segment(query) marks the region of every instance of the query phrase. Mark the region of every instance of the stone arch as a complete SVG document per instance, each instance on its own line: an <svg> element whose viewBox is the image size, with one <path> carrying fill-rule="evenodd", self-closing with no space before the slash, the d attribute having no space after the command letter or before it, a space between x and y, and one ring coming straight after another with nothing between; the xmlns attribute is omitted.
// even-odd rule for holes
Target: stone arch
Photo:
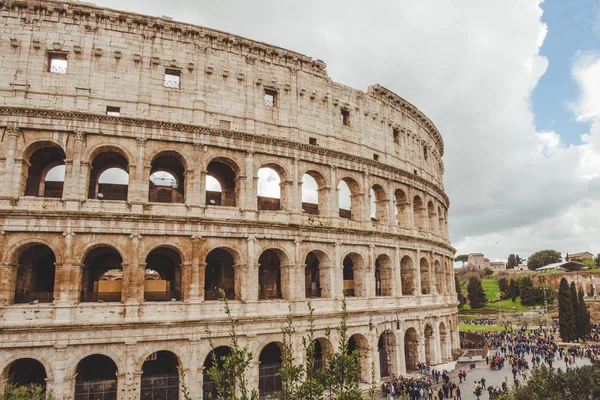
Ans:
<svg viewBox="0 0 600 400"><path fill-rule="evenodd" d="M46 388L46 382L52 380L49 375L45 366L37 357L16 357L12 360L11 360L1 372L0 377L0 382L8 382L17 386L26 386L33 384L41 386L45 392Z"/></svg>
<svg viewBox="0 0 600 400"><path fill-rule="evenodd" d="M365 336L359 333L355 333L349 338L348 343L348 353L352 355L352 352L357 351L358 353L359 369L359 374L358 378L363 382L369 382L370 367L369 362L370 356L369 358L370 347L368 341Z"/></svg>
<svg viewBox="0 0 600 400"><path fill-rule="evenodd" d="M259 395L263 397L281 389L281 378L278 373L282 365L281 355L282 356L281 344L278 342L270 342L260 352L258 357L259 363Z"/></svg>
<svg viewBox="0 0 600 400"><path fill-rule="evenodd" d="M426 365L430 366L436 361L435 352L436 345L435 340L434 330L430 324L426 324L424 331L425 359Z"/></svg>
<svg viewBox="0 0 600 400"><path fill-rule="evenodd" d="M166 399L178 400L180 391L179 374L179 368L181 364L179 357L173 352L164 350L160 350L152 353L143 360L141 368L142 372L140 396L141 400L161 400Z"/></svg>
<svg viewBox="0 0 600 400"><path fill-rule="evenodd" d="M327 186L326 180L321 173L310 168L303 173L301 182L302 184L301 192L302 196L302 211L307 214L314 215L319 215L322 211L326 209L327 199L327 191L324 190ZM313 191L312 186L316 186Z"/></svg>
<svg viewBox="0 0 600 400"><path fill-rule="evenodd" d="M442 320L439 324L440 349L441 353L441 358L442 362L448 361L449 360L448 353L449 355L448 348L448 342L447 333L445 325L443 321Z"/></svg>
<svg viewBox="0 0 600 400"><path fill-rule="evenodd" d="M354 252L349 252L343 259L342 265L343 269L343 288L346 293L346 296L351 297L364 297L366 294L366 289L364 286L365 269L366 269L364 258L359 254Z"/></svg>
<svg viewBox="0 0 600 400"><path fill-rule="evenodd" d="M441 206L438 206L437 211L438 211L437 216L438 214L438 225L437 223L438 228L438 232L440 236L445 236L445 229L444 214L442 211L442 210Z"/></svg>
<svg viewBox="0 0 600 400"><path fill-rule="evenodd" d="M119 370L116 362L110 357L99 353L95 353L85 357L78 362L76 367L75 382L75 398L116 398L118 391L118 383Z"/></svg>
<svg viewBox="0 0 600 400"><path fill-rule="evenodd" d="M374 184L371 188L369 193L370 199L370 210L371 220L375 222L386 222L388 214L388 201L386 192L381 184Z"/></svg>
<svg viewBox="0 0 600 400"><path fill-rule="evenodd" d="M144 292L144 301L162 301L181 300L182 276L181 268L183 261L180 250L173 246L158 246L151 250L147 255L145 259Z"/></svg>
<svg viewBox="0 0 600 400"><path fill-rule="evenodd" d="M239 165L233 160L227 157L215 156L207 163L206 172L207 179L206 186L206 205L212 205L234 207L240 203L240 198L241 194L239 181L240 171ZM217 181L220 187L220 190L210 187L210 183L208 177L210 177Z"/></svg>
<svg viewBox="0 0 600 400"><path fill-rule="evenodd" d="M88 198L92 199L111 200L127 200L128 193L129 173L129 159L127 153L117 146L109 145L98 146L92 151L90 161L90 168L88 184ZM107 183L101 182L103 174L113 169L117 169L123 171L127 174L127 182L115 183L117 182Z"/></svg>
<svg viewBox="0 0 600 400"><path fill-rule="evenodd" d="M82 157L83 160L87 160L91 164L96 157L102 153L116 153L121 155L125 159L128 164L130 164L134 158L128 150L124 147L117 143L111 143L109 144L103 143L94 146L87 151Z"/></svg>
<svg viewBox="0 0 600 400"><path fill-rule="evenodd" d="M338 189L338 200L339 216L346 219L357 220L361 220L362 202L362 192L360 184L354 179L350 177L344 177L339 181L337 189ZM349 194L345 194L346 190Z"/></svg>
<svg viewBox="0 0 600 400"><path fill-rule="evenodd" d="M386 254L381 254L376 258L375 265L375 292L376 296L393 296L393 281L394 277L393 270L393 264L391 258Z"/></svg>
<svg viewBox="0 0 600 400"><path fill-rule="evenodd" d="M392 330L387 329L380 334L378 341L378 348L380 368L380 378L395 376L396 370L394 361L396 358L395 350L396 348L396 339Z"/></svg>
<svg viewBox="0 0 600 400"><path fill-rule="evenodd" d="M283 250L275 248L271 248L262 252L258 260L259 268L258 272L259 274L259 299L263 300L268 299L279 299L284 298L282 284L282 266L288 266L288 258Z"/></svg>
<svg viewBox="0 0 600 400"><path fill-rule="evenodd" d="M207 255L205 259L205 274L204 299L208 301L221 299L221 295L218 289L222 289L225 293L226 298L232 300L236 299L241 290L241 282L238 282L240 279L235 272L235 268L239 263L240 257L238 252L227 247L218 247L211 250Z"/></svg>
<svg viewBox="0 0 600 400"><path fill-rule="evenodd" d="M317 298L321 297L328 298L333 297L333 291L329 268L331 267L331 263L329 255L325 251L319 250L310 250L304 259L305 269L305 298Z"/></svg>
<svg viewBox="0 0 600 400"><path fill-rule="evenodd" d="M14 264L18 264L18 261L22 254L30 248L37 245L43 245L49 248L55 255L57 260L62 260L62 254L57 246L53 243L41 237L37 237L33 238L27 238L19 241L12 245L6 253L7 257L6 261Z"/></svg>
<svg viewBox="0 0 600 400"><path fill-rule="evenodd" d="M42 302L46 303L54 301L55 283L55 267L57 259L55 254L50 247L44 244L36 243L29 243L20 247L18 253L18 257L15 264L18 266L14 285L14 303L35 303Z"/></svg>
<svg viewBox="0 0 600 400"><path fill-rule="evenodd" d="M443 287L444 281L443 283L444 278L440 263L438 260L435 260L434 265L435 283L436 293L438 294L442 294L443 292Z"/></svg>
<svg viewBox="0 0 600 400"><path fill-rule="evenodd" d="M232 350L229 346L215 346L204 359L203 368L203 400L216 399L217 395L216 388L207 371L215 364L219 367L223 364L223 358L230 354ZM228 388L229 382L227 376L223 375L221 383L224 387Z"/></svg>
<svg viewBox="0 0 600 400"><path fill-rule="evenodd" d="M62 177L52 178L55 180L47 180L48 173L56 167L65 165L66 154L62 146L52 141L38 141L29 145L24 152L24 159L28 162L29 166L22 169L22 193L26 196L44 197L53 198L61 198L63 193L64 179L64 169L62 172Z"/></svg>
<svg viewBox="0 0 600 400"><path fill-rule="evenodd" d="M148 201L152 202L169 203L183 203L185 200L185 175L188 163L185 159L179 152L172 150L162 150L154 153L151 159L149 181L149 196Z"/></svg>
<svg viewBox="0 0 600 400"><path fill-rule="evenodd" d="M327 337L319 337L321 338L316 338L313 342L315 346L313 359L315 370L319 371L326 365L328 357L330 357L335 351L331 342Z"/></svg>
<svg viewBox="0 0 600 400"><path fill-rule="evenodd" d="M396 189L394 194L395 204L395 210L396 222L399 227L404 228L409 228L409 222L410 204L407 197L406 193L401 189Z"/></svg>
<svg viewBox="0 0 600 400"><path fill-rule="evenodd" d="M436 214L435 207L432 201L427 202L427 212L428 224L428 228L431 233L437 233L437 229L438 223Z"/></svg>
<svg viewBox="0 0 600 400"><path fill-rule="evenodd" d="M82 272L81 299L82 302L93 302L98 301L117 302L121 301L123 286L122 288L123 259L121 253L114 246L102 244L93 244L88 247L84 253L82 263L84 267Z"/></svg>
<svg viewBox="0 0 600 400"><path fill-rule="evenodd" d="M416 279L415 268L412 260L410 256L406 255L401 259L401 266L400 264L401 271L402 295L416 295Z"/></svg>
<svg viewBox="0 0 600 400"><path fill-rule="evenodd" d="M431 276L429 263L426 257L420 258L420 267L421 289L421 294L431 294Z"/></svg>
<svg viewBox="0 0 600 400"><path fill-rule="evenodd" d="M447 261L444 261L443 273L444 279L443 290L444 294L451 294L452 290L453 277L452 276L452 271L450 268L451 263L450 265Z"/></svg>
<svg viewBox="0 0 600 400"><path fill-rule="evenodd" d="M289 175L287 169L279 163L273 161L269 161L262 164L257 171L257 206L259 210L275 211L287 209L288 202L287 191L287 184ZM274 182L270 183L267 175L270 175ZM273 172L278 177L274 178Z"/></svg>
<svg viewBox="0 0 600 400"><path fill-rule="evenodd" d="M425 231L425 225L426 211L424 206L423 201L419 195L415 195L413 198L413 207L414 225L415 229Z"/></svg>
<svg viewBox="0 0 600 400"><path fill-rule="evenodd" d="M406 371L413 371L417 369L417 365L419 362L419 340L417 332L414 327L409 327L406 331L404 335L404 353L405 357Z"/></svg>

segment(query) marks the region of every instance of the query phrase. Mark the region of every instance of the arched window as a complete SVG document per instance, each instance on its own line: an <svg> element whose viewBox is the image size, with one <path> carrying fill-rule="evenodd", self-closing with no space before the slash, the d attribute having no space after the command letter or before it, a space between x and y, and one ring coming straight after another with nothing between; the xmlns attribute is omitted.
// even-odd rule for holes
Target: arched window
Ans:
<svg viewBox="0 0 600 400"><path fill-rule="evenodd" d="M231 300L235 299L235 284L234 257L230 252L222 248L218 248L211 251L206 258L204 297L205 300L217 300L221 298L219 290L223 290L227 299Z"/></svg>
<svg viewBox="0 0 600 400"><path fill-rule="evenodd" d="M164 152L155 157L151 164L151 168L149 180L149 202L174 203L184 203L185 177L185 168L179 155L172 152Z"/></svg>
<svg viewBox="0 0 600 400"><path fill-rule="evenodd" d="M278 371L282 368L281 349L277 343L273 342L266 346L261 352L259 358L259 395L263 398L274 392L281 390L281 378Z"/></svg>
<svg viewBox="0 0 600 400"><path fill-rule="evenodd" d="M350 178L343 178L338 185L338 193L339 215L342 218L347 219L360 220L361 210L360 187L354 179Z"/></svg>
<svg viewBox="0 0 600 400"><path fill-rule="evenodd" d="M414 223L415 229L421 230L425 230L425 210L423 202L419 196L415 196L413 200Z"/></svg>
<svg viewBox="0 0 600 400"><path fill-rule="evenodd" d="M259 299L263 300L266 299L278 299L282 298L281 283L281 262L277 253L272 250L267 250L262 253L259 259Z"/></svg>
<svg viewBox="0 0 600 400"><path fill-rule="evenodd" d="M206 358L204 362L203 379L203 400L212 400L217 399L217 389L215 384L209 376L208 371L214 366L217 368L222 368L225 358L231 354L231 349L226 346L221 346L212 350ZM221 382L222 387L228 392L225 394L225 398L230 398L231 393L227 391L235 389L230 387L231 383L226 374L223 374Z"/></svg>
<svg viewBox="0 0 600 400"><path fill-rule="evenodd" d="M75 391L75 399L117 399L117 372L117 367L113 360L103 355L95 354L82 359L78 364L76 372Z"/></svg>
<svg viewBox="0 0 600 400"><path fill-rule="evenodd" d="M52 302L54 298L55 270L56 259L54 253L48 246L41 244L33 244L28 247L20 256L18 260L18 267L15 292L15 303L48 302Z"/></svg>
<svg viewBox="0 0 600 400"><path fill-rule="evenodd" d="M82 302L94 302L98 301L109 302L117 302L121 301L122 284L122 276L123 276L121 255L113 248L106 246L101 246L95 248L88 253L84 260L84 269L82 275Z"/></svg>
<svg viewBox="0 0 600 400"><path fill-rule="evenodd" d="M14 361L7 368L6 373L1 374L3 378L6 377L8 382L9 383L18 387L22 387L32 385L40 386L45 392L47 375L44 366L37 360L30 358L22 358Z"/></svg>
<svg viewBox="0 0 600 400"><path fill-rule="evenodd" d="M281 180L280 175L273 168L266 167L258 169L258 209L261 210L276 211L281 209L281 190L280 186Z"/></svg>
<svg viewBox="0 0 600 400"><path fill-rule="evenodd" d="M386 194L382 186L377 184L371 188L370 192L371 220L375 222L385 222L387 219L387 206L388 202L386 198Z"/></svg>
<svg viewBox="0 0 600 400"><path fill-rule="evenodd" d="M429 263L426 258L421 258L420 263L421 288L421 294L431 294L431 275L429 265Z"/></svg>
<svg viewBox="0 0 600 400"><path fill-rule="evenodd" d="M312 176L307 173L302 176L302 212L308 214L315 215L319 215L319 186L316 179Z"/></svg>
<svg viewBox="0 0 600 400"><path fill-rule="evenodd" d="M437 294L442 294L443 292L443 275L439 261L436 260L434 264L435 278L435 285Z"/></svg>
<svg viewBox="0 0 600 400"><path fill-rule="evenodd" d="M417 369L417 365L419 362L419 344L417 332L414 328L409 328L406 332L404 336L404 351L406 367L406 371L413 371Z"/></svg>
<svg viewBox="0 0 600 400"><path fill-rule="evenodd" d="M352 354L355 350L358 352L359 370L358 368L356 379L366 383L370 380L369 349L369 345L367 339L363 335L359 334L355 334L351 336L348 342L348 354Z"/></svg>
<svg viewBox="0 0 600 400"><path fill-rule="evenodd" d="M391 376L395 374L395 370L394 365L395 355L396 341L393 332L389 330L385 330L379 337L378 346L379 357L380 367L380 377L382 378Z"/></svg>
<svg viewBox="0 0 600 400"><path fill-rule="evenodd" d="M55 198L62 198L65 173L64 161L66 157L63 150L53 145L48 145L35 150L30 156L28 161L30 165L27 171L27 175L24 194L28 196Z"/></svg>
<svg viewBox="0 0 600 400"><path fill-rule="evenodd" d="M392 296L393 272L392 261L387 255L383 254L377 257L375 266L376 296Z"/></svg>
<svg viewBox="0 0 600 400"><path fill-rule="evenodd" d="M237 200L239 193L239 185L237 181L239 173L239 169L235 163L228 159L218 158L211 161L207 166L206 189L206 205L234 207L237 205Z"/></svg>
<svg viewBox="0 0 600 400"><path fill-rule="evenodd" d="M178 400L180 391L179 382L179 361L176 355L168 351L159 351L150 355L145 361L142 367L141 389L140 400Z"/></svg>
<svg viewBox="0 0 600 400"><path fill-rule="evenodd" d="M127 200L129 179L128 170L128 161L123 155L115 151L105 151L95 156L92 162L92 168L90 174L90 181L88 194L88 198L92 199L109 200L118 200L123 201Z"/></svg>
<svg viewBox="0 0 600 400"><path fill-rule="evenodd" d="M365 295L364 290L364 260L358 253L349 253L343 260L343 288L345 291L347 297L360 297Z"/></svg>
<svg viewBox="0 0 600 400"><path fill-rule="evenodd" d="M146 267L144 285L144 301L164 301L181 300L181 267L182 261L179 253L172 249L167 247L160 247L151 251L146 258Z"/></svg>
<svg viewBox="0 0 600 400"><path fill-rule="evenodd" d="M402 295L415 295L415 269L412 261L410 257L404 256L401 261L401 277L402 291Z"/></svg>
<svg viewBox="0 0 600 400"><path fill-rule="evenodd" d="M434 234L437 233L437 219L433 202L429 201L427 205L427 211L428 219L429 231Z"/></svg>
<svg viewBox="0 0 600 400"><path fill-rule="evenodd" d="M408 228L409 226L408 218L409 214L409 203L406 195L403 190L397 189L395 192L395 200L396 220L399 227L404 228Z"/></svg>

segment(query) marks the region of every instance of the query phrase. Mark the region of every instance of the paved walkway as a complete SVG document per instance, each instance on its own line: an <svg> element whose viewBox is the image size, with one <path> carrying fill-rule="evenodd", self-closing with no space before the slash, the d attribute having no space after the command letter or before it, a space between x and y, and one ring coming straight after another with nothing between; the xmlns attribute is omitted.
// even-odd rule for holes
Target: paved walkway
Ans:
<svg viewBox="0 0 600 400"><path fill-rule="evenodd" d="M450 372L451 381L458 383L458 379L457 375L459 369L467 371L467 381L459 385L463 400L476 400L476 396L473 393L473 384L475 380L479 380L485 376L487 388L491 385L496 386L501 385L506 377L510 386L513 382L512 369L508 363L505 363L505 367L498 371L492 371L485 364L485 362L478 362L475 369L469 370L469 364L465 363L457 365L457 370ZM576 358L575 366L591 365L589 359ZM556 360L553 364L554 367L559 367L564 369L564 362ZM487 389L480 398L480 400L487 400L489 397ZM531 356L525 355L525 356L531 367ZM517 378L522 382L524 381L521 376L517 374ZM442 385L435 385L439 387Z"/></svg>

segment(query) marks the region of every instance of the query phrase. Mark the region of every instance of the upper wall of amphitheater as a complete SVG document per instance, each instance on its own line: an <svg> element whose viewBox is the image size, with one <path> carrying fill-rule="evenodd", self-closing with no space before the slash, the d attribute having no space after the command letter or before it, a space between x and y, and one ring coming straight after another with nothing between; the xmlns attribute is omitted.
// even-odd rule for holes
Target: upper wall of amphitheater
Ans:
<svg viewBox="0 0 600 400"><path fill-rule="evenodd" d="M433 123L414 106L380 85L372 85L364 92L333 82L327 74L325 63L292 51L215 30L148 16L96 7L88 3L22 0L0 1L0 15L2 22L0 46L0 106L73 111L105 115L108 107L120 107L120 116L233 130L337 150L402 169L443 187L443 141ZM50 73L49 67L50 56L67 57L67 69L65 74ZM166 87L165 74L173 71L179 74L179 88ZM265 105L265 93L274 95L274 106Z"/></svg>

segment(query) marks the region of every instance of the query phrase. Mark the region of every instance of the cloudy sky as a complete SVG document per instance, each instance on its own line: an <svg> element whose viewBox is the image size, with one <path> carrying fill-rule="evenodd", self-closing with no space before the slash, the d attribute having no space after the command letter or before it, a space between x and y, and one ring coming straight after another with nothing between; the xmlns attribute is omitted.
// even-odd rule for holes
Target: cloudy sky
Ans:
<svg viewBox="0 0 600 400"><path fill-rule="evenodd" d="M596 0L392 0L388 1L336 0L283 1L279 0L96 0L97 5L155 15L167 15L179 20L230 32L297 51L327 62L329 75L336 81L365 91L369 85L380 83L416 105L434 121L445 140L445 186L451 200L450 219L451 240L459 253L482 252L492 260L506 259L510 252L526 257L536 250L551 248L563 253L585 251L600 253L600 3Z"/></svg>

